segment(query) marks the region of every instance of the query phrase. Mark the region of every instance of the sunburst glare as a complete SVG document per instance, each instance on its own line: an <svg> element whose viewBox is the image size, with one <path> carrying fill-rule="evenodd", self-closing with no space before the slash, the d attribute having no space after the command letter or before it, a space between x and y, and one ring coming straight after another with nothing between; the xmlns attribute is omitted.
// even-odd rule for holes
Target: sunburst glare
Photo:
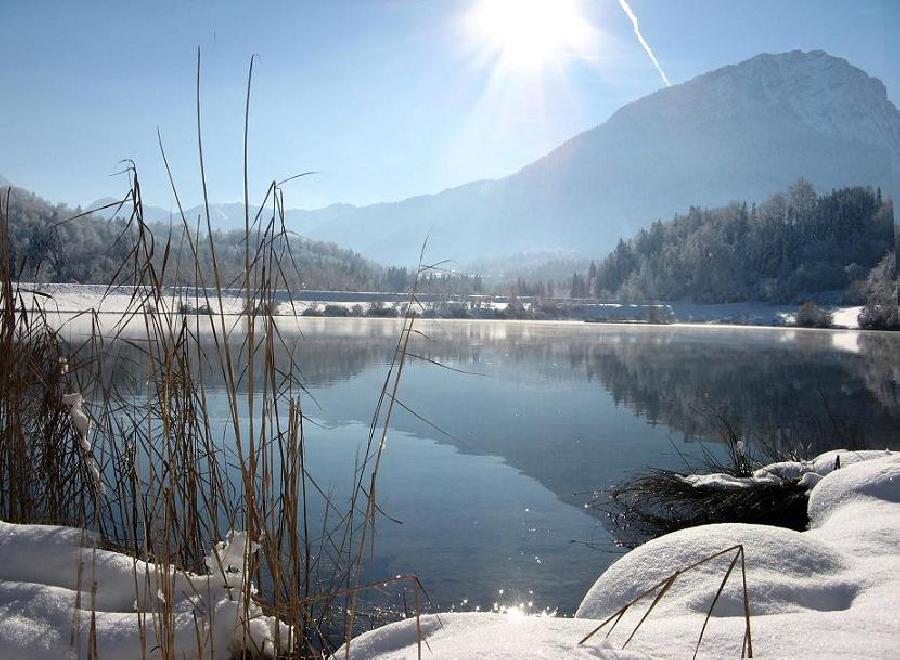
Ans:
<svg viewBox="0 0 900 660"><path fill-rule="evenodd" d="M555 58L584 52L590 45L593 31L582 15L577 0L482 0L469 15L469 28L474 37L482 42L482 46L504 66L523 69L539 69Z"/></svg>

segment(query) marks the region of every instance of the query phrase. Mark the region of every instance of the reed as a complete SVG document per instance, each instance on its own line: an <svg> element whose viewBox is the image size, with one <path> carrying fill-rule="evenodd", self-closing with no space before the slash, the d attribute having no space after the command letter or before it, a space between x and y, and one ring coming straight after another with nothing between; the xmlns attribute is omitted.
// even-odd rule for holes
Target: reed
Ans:
<svg viewBox="0 0 900 660"><path fill-rule="evenodd" d="M595 491L586 507L606 514L608 527L617 545L627 548L635 548L648 540L693 526L722 523L740 523L772 525L804 532L809 521L807 511L807 487L797 479L777 482L748 482L747 487L726 489L714 484L696 483L686 478L691 475L719 473L741 478L750 478L755 468L765 464L752 456L753 449L760 444L741 434L737 425L718 413L710 413L711 422L718 427L724 460L702 445L703 464L694 467L685 459L687 473L666 469L648 469L609 489ZM776 447L764 444L758 449L768 461L792 460L795 456L778 452Z"/></svg>
<svg viewBox="0 0 900 660"><path fill-rule="evenodd" d="M303 384L297 359L298 343L281 330L296 317L277 313L291 304L291 284L302 280L293 247L298 239L285 225L284 181L271 181L259 206L251 208L248 181L251 60L244 120L244 196L246 204L242 273L226 281L220 269L209 208L202 138L199 51L197 65L197 145L205 212L199 219L186 217L161 135L158 142L178 211L168 229L145 223L138 167L125 162L128 191L114 207L127 218L120 238L128 252L107 288L107 294L130 287L128 309L114 317L93 312L61 322L53 313L53 300L17 286L16 264L9 263L8 194L0 209L0 515L6 521L71 525L95 531L106 545L157 565L154 584L137 584L151 574L135 575L135 588L162 594L145 619L145 652L176 657L172 599L177 571L207 572L207 553L232 530L244 530L260 551L244 554L243 583L243 641L232 651L238 658L260 655L248 632L251 602L288 625L275 631L274 652L277 657L324 657L349 644L366 616L365 590L397 581L364 582L366 567L376 551L377 479L405 365L413 356L419 275L439 266L421 262L399 328L398 340L356 468L349 500L337 500L312 474L306 460L307 407L314 401ZM210 414L212 389L228 403L225 421ZM196 654L210 657L220 652L203 639L198 626ZM231 288L241 292L237 314L229 313ZM418 605L421 584L416 576L406 577ZM73 340L74 327L88 328ZM80 395L77 411L70 395Z"/></svg>

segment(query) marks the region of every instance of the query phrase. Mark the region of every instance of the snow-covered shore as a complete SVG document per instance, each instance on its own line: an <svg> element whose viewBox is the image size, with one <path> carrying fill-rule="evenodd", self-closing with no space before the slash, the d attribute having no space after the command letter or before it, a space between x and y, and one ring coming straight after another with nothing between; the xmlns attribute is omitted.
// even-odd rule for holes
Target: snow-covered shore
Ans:
<svg viewBox="0 0 900 660"><path fill-rule="evenodd" d="M167 646L173 657L198 657L229 658L247 630L248 644L263 656L271 655L276 624L282 640L287 640L288 628L263 614L252 601L247 604L247 625L243 625L245 609L241 606L245 554L253 550L244 534L234 534L211 551L206 561L209 575L202 575L166 570L120 553L101 549L91 534L78 529L46 525L29 525L0 522L0 658L30 659L99 657L120 660L163 657L159 645ZM159 616L169 608L173 633L169 642Z"/></svg>
<svg viewBox="0 0 900 660"><path fill-rule="evenodd" d="M23 283L18 284L24 300L34 306L39 305L46 310L63 314L79 314L93 310L102 314L120 314L137 309L131 287L119 287L107 292L106 286L59 283ZM772 326L791 325L797 310L795 305L776 305L748 302L719 304L675 303L669 305L679 323ZM341 300L319 299L311 297L320 292L307 292L299 291L291 303L279 302L277 314L301 314L310 307L320 313L326 305L345 308L348 312L356 306L367 309L371 301L371 293L358 294L359 300L353 299L354 293L341 292ZM228 315L241 314L247 301L232 291L226 291L221 300L221 307L217 296L212 296L208 302L213 313L221 311ZM835 328L858 329L859 306L828 307L833 316L833 324ZM200 307L207 304L207 300L190 298L182 300L170 295L164 302L165 309L160 311L177 312L183 302L189 306ZM500 311L507 307L507 302L482 302L482 306ZM397 294L384 294L389 297Z"/></svg>
<svg viewBox="0 0 900 660"><path fill-rule="evenodd" d="M693 654L704 618L734 554L727 554L677 578L624 651L620 648L653 599L653 593L627 612L608 640L605 629L581 645L577 642L637 595L688 565L737 544L744 545L754 657L895 657L900 644L900 454L882 451L852 452L832 451L809 463L774 464L758 474L796 478L808 473L810 529L803 533L762 525L726 524L695 527L655 539L629 553L612 565L587 593L574 619L534 617L515 612L504 614L456 613L422 616L421 636L435 658L499 657L689 657ZM701 657L740 657L745 626L740 571L732 572L706 630L700 650ZM417 652L415 620L406 620L363 634L350 643L353 658L412 658ZM840 469L834 470L839 455Z"/></svg>
<svg viewBox="0 0 900 660"><path fill-rule="evenodd" d="M900 452L836 450L805 463L779 463L761 468L750 480L799 479L809 487L809 530L803 533L763 525L723 524L689 528L651 541L625 555L600 576L584 598L575 617L531 616L514 608L502 613L455 613L422 615L421 636L435 658L501 657L683 657L692 656L706 612L734 554L728 553L678 577L623 652L621 646L650 604L652 594L627 611L608 640L605 629L581 645L579 641L637 595L694 562L741 543L744 547L754 655L758 657L895 657L900 644ZM93 536L73 528L0 523L0 657L31 658L86 656L94 642L100 658L159 657L159 612L171 607L175 656L229 657L242 635L240 569L252 547L241 533L218 545L207 561L208 575L173 572L98 547ZM703 638L701 657L739 657L745 626L740 571L736 569L726 584ZM353 658L409 658L417 655L416 621L412 618L365 633L350 643ZM278 623L250 603L249 635L256 648L270 652ZM742 487L732 479L709 477L704 483L720 483L722 488ZM277 633L285 640L289 630L281 623Z"/></svg>

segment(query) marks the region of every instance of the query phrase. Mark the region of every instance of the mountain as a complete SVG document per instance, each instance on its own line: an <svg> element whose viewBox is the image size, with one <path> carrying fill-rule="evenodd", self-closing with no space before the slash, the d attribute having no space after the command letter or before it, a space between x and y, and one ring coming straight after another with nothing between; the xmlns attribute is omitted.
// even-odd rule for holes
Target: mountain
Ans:
<svg viewBox="0 0 900 660"><path fill-rule="evenodd" d="M288 219L301 233L316 239L337 241L385 263L411 263L417 258L422 240L430 233L431 255L465 261L536 249L566 249L595 254L608 252L619 238L658 218L668 219L693 205L716 206L735 200L759 201L803 177L820 190L857 184L879 186L896 198L900 189L900 113L887 97L884 85L847 61L818 51L761 55L659 91L621 108L607 122L572 138L540 160L503 179L479 181L431 195L361 207L338 205L315 211L291 211Z"/></svg>
<svg viewBox="0 0 900 660"><path fill-rule="evenodd" d="M557 280L565 280L573 274L588 269L589 259L579 251L556 249L534 249L499 257L482 257L466 264L464 270L500 281L510 281L519 278Z"/></svg>
<svg viewBox="0 0 900 660"><path fill-rule="evenodd" d="M120 199L106 197L92 201L84 207L85 211L92 210L94 215L106 219L110 219L117 215L126 217L130 214L132 209L131 205L125 205L121 209L117 206L108 206L119 203ZM170 213L163 208L144 203L144 217L145 221L150 223L161 222L166 222L170 217Z"/></svg>

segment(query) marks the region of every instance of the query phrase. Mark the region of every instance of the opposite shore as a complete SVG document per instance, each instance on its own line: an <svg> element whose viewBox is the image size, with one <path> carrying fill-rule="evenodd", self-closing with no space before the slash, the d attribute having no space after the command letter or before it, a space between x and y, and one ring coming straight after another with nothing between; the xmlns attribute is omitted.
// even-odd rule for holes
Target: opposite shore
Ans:
<svg viewBox="0 0 900 660"><path fill-rule="evenodd" d="M541 300L530 297L513 298L493 295L455 296L418 293L416 297L422 316L433 318L478 320L587 321L618 324L673 324L776 327L792 327L798 310L797 305L750 302L710 304L683 302L624 303L574 299ZM20 305L60 314L80 314L92 311L99 314L122 314L136 309L135 302L152 297L132 287L57 283L36 283L20 282L18 286ZM285 294L271 311L275 316L397 318L401 317L410 294L400 293L300 290ZM170 302L169 312L188 314L211 314L240 315L247 311L246 296L238 289L222 290L221 307L217 296L210 295L208 300L199 289L168 289L162 298ZM831 327L837 329L857 329L861 306L843 306L825 307L832 317Z"/></svg>

